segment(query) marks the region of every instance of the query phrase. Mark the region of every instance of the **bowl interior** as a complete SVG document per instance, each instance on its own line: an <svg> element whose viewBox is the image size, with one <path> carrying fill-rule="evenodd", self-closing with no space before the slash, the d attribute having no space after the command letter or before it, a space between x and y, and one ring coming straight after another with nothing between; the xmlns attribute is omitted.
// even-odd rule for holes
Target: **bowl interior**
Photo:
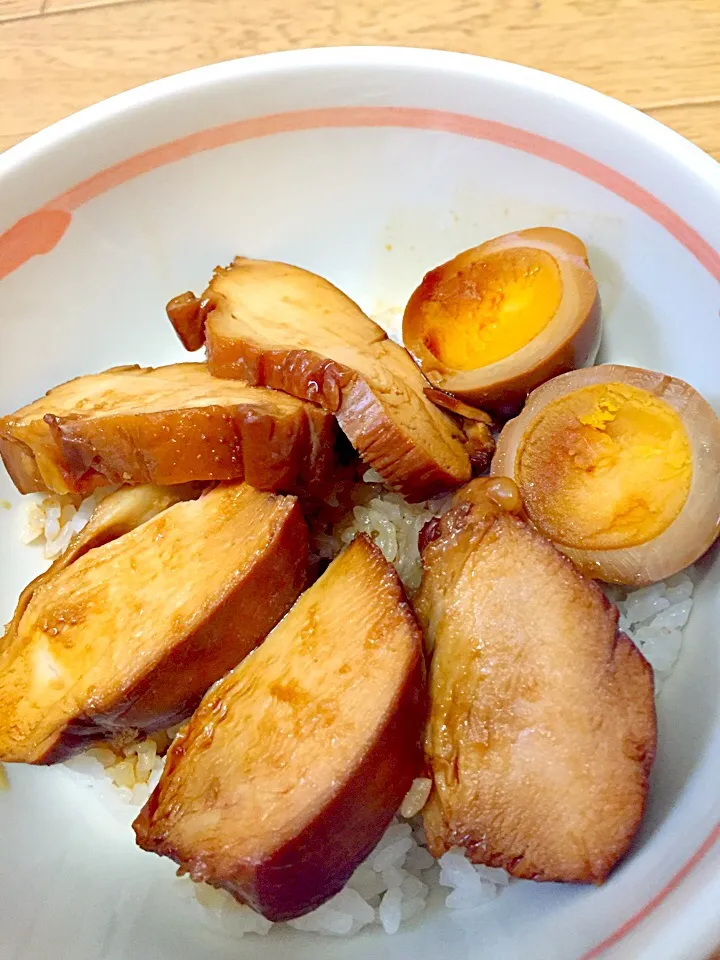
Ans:
<svg viewBox="0 0 720 960"><path fill-rule="evenodd" d="M169 297L188 289L202 289L213 267L237 254L285 260L315 270L339 285L372 315L396 314L428 268L487 238L527 226L551 224L584 237L601 290L605 324L601 359L655 368L690 381L720 410L716 357L720 355L715 248L720 241L720 185L710 162L679 138L601 96L519 68L447 55L393 51L327 51L222 65L123 96L80 115L0 158L0 231L35 213L0 240L0 411L8 412L64 379L123 363L157 364L184 358L162 310ZM673 920L672 897L692 897L700 880L689 870L680 890L663 892L699 849L704 849L702 887L720 883L717 852L708 842L720 814L716 773L720 759L720 654L716 639L720 562L714 553L704 560L682 656L659 701L659 750L647 819L633 853L600 890L520 883L484 911L451 916L438 904L393 939L370 933L348 942L282 935L236 940L210 923L173 876L173 865L135 850L129 825L134 811L62 768L10 770L12 790L1 795L0 925L11 956L117 960L136 954L157 958L426 957L597 957L600 945L662 893L656 909L607 948L610 955L635 957L662 935L666 956L698 957L713 924L703 917L693 932ZM9 620L19 590L44 564L39 551L19 545L24 512L4 473L0 493L13 507L0 511L1 614Z"/></svg>

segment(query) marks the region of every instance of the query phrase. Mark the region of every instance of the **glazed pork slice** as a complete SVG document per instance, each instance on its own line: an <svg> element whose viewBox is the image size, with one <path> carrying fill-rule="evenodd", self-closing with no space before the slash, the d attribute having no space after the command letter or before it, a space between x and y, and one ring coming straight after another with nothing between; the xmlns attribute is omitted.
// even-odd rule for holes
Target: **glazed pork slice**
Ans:
<svg viewBox="0 0 720 960"><path fill-rule="evenodd" d="M222 380L212 376L204 363L184 363L155 368L117 367L98 374L79 377L52 389L46 396L0 420L0 452L13 482L22 493L44 490L85 495L98 486L119 483L177 484L192 481L245 480L258 488L291 492L306 486L319 487L333 474L336 428L332 416L312 405L280 392L252 387L236 380Z"/></svg>
<svg viewBox="0 0 720 960"><path fill-rule="evenodd" d="M53 561L50 567L31 582L21 593L11 622L6 631L6 635L17 627L33 595L42 585L50 582L62 571L90 550L108 543L129 532L175 503L185 500L197 499L203 491L203 485L187 483L169 487L146 484L122 487L106 496L95 508L86 525L72 537L65 551Z"/></svg>
<svg viewBox="0 0 720 960"><path fill-rule="evenodd" d="M361 457L409 500L422 500L468 481L472 471L460 428L424 394L429 385L408 352L393 341L351 300L327 280L300 268L282 263L236 258L228 269L218 268L202 300L197 300L193 324L188 320L188 294L168 304L168 313L184 343L191 349L207 343L209 369L214 375L272 387L319 404L336 415L343 430Z"/></svg>
<svg viewBox="0 0 720 960"><path fill-rule="evenodd" d="M308 557L307 527L295 498L260 492L243 483L220 485L198 499L176 503L115 539L79 552L69 565L59 564L22 594L17 613L0 644L0 761L50 764L128 728L151 732L187 718L210 685L241 661L284 615L305 586Z"/></svg>
<svg viewBox="0 0 720 960"><path fill-rule="evenodd" d="M396 573L370 541L361 534L342 552L255 652L211 690L172 745L160 783L133 825L140 847L173 858L193 878L225 889L273 921L304 915L340 890L356 867L377 844L422 765L422 728L426 709L422 636Z"/></svg>
<svg viewBox="0 0 720 960"><path fill-rule="evenodd" d="M436 857L454 846L462 847L473 862L506 869L514 876L538 880L601 883L629 846L643 816L656 743L656 727L652 671L635 645L617 629L617 611L609 605L597 583L584 579L570 562L519 518L497 505L502 502L516 510L520 499L511 481L474 481L455 495L452 508L435 526L423 551L424 574L415 607L433 653L429 672L430 718L426 735L426 752L435 785L423 813L429 851Z"/></svg>

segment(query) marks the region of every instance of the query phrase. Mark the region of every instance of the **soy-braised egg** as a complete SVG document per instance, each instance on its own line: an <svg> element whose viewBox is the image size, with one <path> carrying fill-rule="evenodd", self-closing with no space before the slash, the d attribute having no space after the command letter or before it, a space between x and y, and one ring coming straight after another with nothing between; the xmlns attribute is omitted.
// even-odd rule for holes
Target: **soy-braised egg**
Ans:
<svg viewBox="0 0 720 960"><path fill-rule="evenodd" d="M685 381L644 369L608 364L568 373L549 381L532 393L520 415L506 424L499 438L490 472L516 480L530 521L589 576L618 584L641 585L663 580L691 564L709 548L720 532L720 420L707 402Z"/></svg>
<svg viewBox="0 0 720 960"><path fill-rule="evenodd" d="M539 227L503 235L464 252L428 273L409 299L403 318L403 341L433 386L506 416L517 411L531 390L552 377L595 361L600 339L600 306L597 284L590 268L584 243L571 233L553 227Z"/></svg>

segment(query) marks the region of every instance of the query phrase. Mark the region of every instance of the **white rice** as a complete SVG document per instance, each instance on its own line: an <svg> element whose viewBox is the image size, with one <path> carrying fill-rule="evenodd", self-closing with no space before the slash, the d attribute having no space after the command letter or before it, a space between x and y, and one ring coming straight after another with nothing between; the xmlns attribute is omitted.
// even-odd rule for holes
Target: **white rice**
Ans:
<svg viewBox="0 0 720 960"><path fill-rule="evenodd" d="M337 533L331 545L330 555L334 556L342 547L351 542L357 533L361 532L370 536L381 550L386 559L393 564L408 590L413 593L421 583L421 564L417 540L423 527L430 519L443 513L449 505L450 497L446 496L418 504L408 504L400 494L384 490L381 494L373 498L365 505L356 505L352 511L352 517L338 525ZM366 483L381 484L382 478L373 470L367 470L363 478Z"/></svg>
<svg viewBox="0 0 720 960"><path fill-rule="evenodd" d="M69 495L47 494L29 494L24 498L26 511L25 524L21 539L24 544L42 543L44 557L49 560L54 560L66 549L72 536L83 528L89 520L97 505L118 487L108 486L97 490L78 504L77 499Z"/></svg>
<svg viewBox="0 0 720 960"><path fill-rule="evenodd" d="M605 592L619 610L619 628L635 642L654 670L656 694L658 694L679 658L683 637L683 632L692 611L694 584L693 580L694 568L690 567L666 580L640 589L630 590L615 586L605 586Z"/></svg>
<svg viewBox="0 0 720 960"><path fill-rule="evenodd" d="M162 731L140 739L136 730L131 730L111 743L94 747L66 761L65 766L79 775L93 779L109 779L115 790L116 797L139 808L146 802L159 780L164 767L164 756L171 741L178 728Z"/></svg>
<svg viewBox="0 0 720 960"><path fill-rule="evenodd" d="M247 907L239 904L228 894L202 884L195 884L184 878L180 882L182 895L195 899L205 908L203 922L218 931L238 936L251 932L265 937L274 927L338 937L351 936L365 928L375 926L391 934L424 910L431 885L436 887L440 873L437 863L425 850L413 824L396 819L390 826L374 852L355 872L345 888L326 903L303 917L280 924L271 923Z"/></svg>
<svg viewBox="0 0 720 960"><path fill-rule="evenodd" d="M414 783L400 810L413 820L397 816L370 857L357 868L344 890L305 917L275 925L222 891L184 879L177 881L178 894L188 899L188 909L197 910L199 920L226 936L267 935L276 927L337 937L347 937L374 926L391 935L423 913L430 898L443 900L452 912L483 909L513 881L504 870L470 864L460 849L449 850L436 862L425 847L425 838L418 813L429 792L429 782L422 777ZM373 538L387 559L394 564L411 595L419 585L421 570L417 536L425 523L448 508L449 497L410 506L399 495L380 488L381 478L370 469L363 477L367 483L377 484L377 493L368 503L354 507L350 516L319 538L321 554L330 559L361 530ZM619 627L635 641L653 667L658 690L673 668L680 653L684 628L692 611L693 568L652 586L634 591L608 585L605 592L620 611ZM113 783L113 793L136 808L145 802L161 775L169 737L160 733L139 741L132 732L109 746L95 747L65 765L102 794L102 784ZM97 492L77 506L68 498L37 495L29 499L27 531L23 542L41 542L50 560L64 550L72 534L82 528L104 493Z"/></svg>

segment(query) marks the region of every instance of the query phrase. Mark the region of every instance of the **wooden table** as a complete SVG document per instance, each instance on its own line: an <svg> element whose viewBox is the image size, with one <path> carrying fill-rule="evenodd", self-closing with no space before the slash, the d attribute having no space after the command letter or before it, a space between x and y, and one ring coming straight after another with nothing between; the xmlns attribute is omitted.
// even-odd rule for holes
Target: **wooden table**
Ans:
<svg viewBox="0 0 720 960"><path fill-rule="evenodd" d="M123 90L181 70L243 55L308 46L355 44L395 44L452 49L514 61L553 72L591 86L630 103L680 132L720 160L720 0L312 0L264 0L254 3L237 0L0 0L0 151L77 109Z"/></svg>
<svg viewBox="0 0 720 960"><path fill-rule="evenodd" d="M720 159L720 0L311 0L262 0L258 2L215 0L0 0L0 151L50 123L86 105L149 80L211 62L254 53L317 45L346 44L398 44L452 49L516 61L569 77L629 102L672 127Z"/></svg>

